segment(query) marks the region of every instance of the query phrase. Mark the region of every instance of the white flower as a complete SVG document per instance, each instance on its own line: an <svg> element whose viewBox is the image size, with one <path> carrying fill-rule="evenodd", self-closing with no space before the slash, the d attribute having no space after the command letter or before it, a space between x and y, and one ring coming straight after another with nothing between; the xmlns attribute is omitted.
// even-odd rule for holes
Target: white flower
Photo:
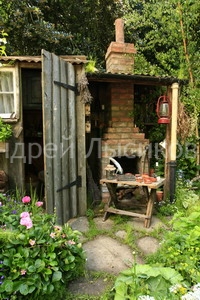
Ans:
<svg viewBox="0 0 200 300"><path fill-rule="evenodd" d="M199 283L195 285L190 289L193 291L189 292L183 296L182 295L181 300L200 300L200 283Z"/></svg>
<svg viewBox="0 0 200 300"><path fill-rule="evenodd" d="M169 288L170 292L173 293L171 292L176 293L178 292L181 287L182 289L182 285L178 283L174 285Z"/></svg>
<svg viewBox="0 0 200 300"><path fill-rule="evenodd" d="M200 283L197 284L192 287L193 292L194 291L199 291L200 293Z"/></svg>
<svg viewBox="0 0 200 300"><path fill-rule="evenodd" d="M200 300L200 298L196 298L192 292L190 292L181 297L181 300Z"/></svg>

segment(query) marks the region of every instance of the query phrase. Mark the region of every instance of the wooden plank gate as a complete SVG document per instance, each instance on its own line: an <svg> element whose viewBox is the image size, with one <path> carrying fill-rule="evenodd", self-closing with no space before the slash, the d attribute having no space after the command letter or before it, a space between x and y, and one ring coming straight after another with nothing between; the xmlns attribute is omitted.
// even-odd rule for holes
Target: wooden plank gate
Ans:
<svg viewBox="0 0 200 300"><path fill-rule="evenodd" d="M43 123L44 145L44 163L45 185L45 194L48 213L56 212L57 220L57 224L63 224L72 218L78 215L84 215L86 211L86 174L85 151L85 106L80 100L80 96L77 92L76 83L83 69L81 64L76 66L55 55L42 49L42 78L43 100Z"/></svg>

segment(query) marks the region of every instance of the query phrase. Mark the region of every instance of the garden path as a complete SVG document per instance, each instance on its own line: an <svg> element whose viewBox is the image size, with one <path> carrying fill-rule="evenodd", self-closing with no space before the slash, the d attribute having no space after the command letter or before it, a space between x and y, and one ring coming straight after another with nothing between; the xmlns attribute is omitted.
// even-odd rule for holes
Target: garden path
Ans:
<svg viewBox="0 0 200 300"><path fill-rule="evenodd" d="M69 290L72 294L76 295L78 300L78 295L100 296L109 286L109 279L107 282L106 276L97 278L90 276L90 271L98 272L102 272L102 274L112 274L117 276L121 271L130 267L134 261L134 257L132 251L129 246L125 244L126 234L127 234L125 230L119 230L115 232L115 236L110 237L109 232L114 225L114 222L111 218L103 222L101 217L93 218L97 228L108 232L108 235L104 234L99 235L93 239L88 241L83 235L89 230L89 223L87 217L80 217L78 218L72 219L68 222L73 229L82 232L81 240L87 257L86 268L88 271L88 276L73 281L69 286ZM156 216L153 216L150 228L144 228L144 220L133 218L128 222L139 234L135 241L137 249L139 250L140 255L135 255L135 259L136 263L143 264L143 256L156 252L159 246L159 241L153 237L149 233L159 227L166 227Z"/></svg>

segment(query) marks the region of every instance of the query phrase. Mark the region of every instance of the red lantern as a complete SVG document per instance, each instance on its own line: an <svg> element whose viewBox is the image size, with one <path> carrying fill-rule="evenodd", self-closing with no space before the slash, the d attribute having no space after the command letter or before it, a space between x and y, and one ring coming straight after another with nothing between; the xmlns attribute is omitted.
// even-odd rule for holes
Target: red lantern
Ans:
<svg viewBox="0 0 200 300"><path fill-rule="evenodd" d="M170 122L170 113L171 115L170 103L169 99L165 94L164 96L160 96L157 103L156 112L158 116L158 123L161 124L169 124Z"/></svg>

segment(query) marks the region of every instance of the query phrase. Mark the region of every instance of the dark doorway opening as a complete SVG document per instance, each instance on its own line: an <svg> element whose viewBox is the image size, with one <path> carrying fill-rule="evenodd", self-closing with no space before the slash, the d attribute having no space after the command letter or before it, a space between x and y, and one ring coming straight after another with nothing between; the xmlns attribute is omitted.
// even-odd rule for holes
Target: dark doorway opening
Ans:
<svg viewBox="0 0 200 300"><path fill-rule="evenodd" d="M22 69L22 81L23 115L24 139L25 162L24 160L25 180L25 188L27 193L30 193L31 189L32 188L36 189L38 197L43 197L44 174L43 172L44 168L43 147L43 130L42 107L42 99L41 76L41 69Z"/></svg>

